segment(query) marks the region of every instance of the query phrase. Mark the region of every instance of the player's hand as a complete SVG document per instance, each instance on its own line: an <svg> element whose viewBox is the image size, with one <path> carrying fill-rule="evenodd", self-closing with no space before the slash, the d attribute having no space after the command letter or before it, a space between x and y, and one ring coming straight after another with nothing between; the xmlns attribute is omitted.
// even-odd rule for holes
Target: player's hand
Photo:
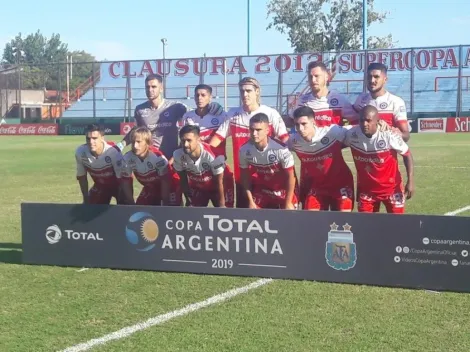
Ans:
<svg viewBox="0 0 470 352"><path fill-rule="evenodd" d="M293 204L291 203L293 202L289 202L285 205L285 209L288 210L295 210L295 208Z"/></svg>
<svg viewBox="0 0 470 352"><path fill-rule="evenodd" d="M254 202L250 202L249 207L251 209L257 209L258 208L256 204Z"/></svg>
<svg viewBox="0 0 470 352"><path fill-rule="evenodd" d="M221 115L224 111L224 109L219 103L215 102L211 102L209 105L209 114L216 116L217 116Z"/></svg>
<svg viewBox="0 0 470 352"><path fill-rule="evenodd" d="M124 144L126 143L122 141L116 144L116 145L121 151L122 153L122 151L125 147L126 145Z"/></svg>
<svg viewBox="0 0 470 352"><path fill-rule="evenodd" d="M410 182L409 179L405 187L405 193L406 199L411 199L414 194L415 191L414 186L414 182Z"/></svg>
<svg viewBox="0 0 470 352"><path fill-rule="evenodd" d="M379 131L383 131L392 130L392 128L383 120L379 119L378 124L377 122L378 130Z"/></svg>

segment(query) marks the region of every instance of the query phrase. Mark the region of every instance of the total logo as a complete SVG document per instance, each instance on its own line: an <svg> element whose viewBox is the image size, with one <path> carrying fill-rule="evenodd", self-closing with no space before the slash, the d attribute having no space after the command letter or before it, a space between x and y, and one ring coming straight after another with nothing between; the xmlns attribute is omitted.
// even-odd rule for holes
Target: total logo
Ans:
<svg viewBox="0 0 470 352"><path fill-rule="evenodd" d="M59 242L63 238L68 240L87 241L91 240L96 241L103 241L103 239L99 233L79 232L72 230L67 229L62 232L58 225L53 224L46 229L45 237L49 244L55 244ZM63 232L65 235L64 237Z"/></svg>

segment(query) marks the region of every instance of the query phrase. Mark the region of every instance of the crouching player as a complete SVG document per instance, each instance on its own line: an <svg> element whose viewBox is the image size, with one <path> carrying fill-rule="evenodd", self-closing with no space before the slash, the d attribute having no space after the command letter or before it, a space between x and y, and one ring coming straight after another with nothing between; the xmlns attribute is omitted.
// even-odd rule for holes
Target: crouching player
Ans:
<svg viewBox="0 0 470 352"><path fill-rule="evenodd" d="M116 199L117 204L133 204L132 194L129 193L127 188L123 186L121 175L124 164L122 155L119 149L113 146L105 141L103 128L95 124L87 125L86 132L86 143L77 148L75 154L77 169L76 175L80 186L84 204L109 204L112 198ZM93 179L94 185L89 189L87 174Z"/></svg>
<svg viewBox="0 0 470 352"><path fill-rule="evenodd" d="M215 207L233 207L233 194L234 188L233 179L223 176L227 170L224 155L216 156L208 144L201 142L200 135L200 128L196 125L185 125L179 132L182 148L175 150L173 157L174 161L173 166L180 176L181 188L187 200L186 206L193 206L204 207L208 206L210 200ZM232 183L227 181L232 179Z"/></svg>
<svg viewBox="0 0 470 352"><path fill-rule="evenodd" d="M250 118L250 140L241 147L239 153L239 162L242 184L249 203L249 208L267 208L296 209L298 205L298 201L296 189L296 178L294 172L294 159L292 154L286 146L274 140L269 137L269 119L267 115L263 113L259 113Z"/></svg>
<svg viewBox="0 0 470 352"><path fill-rule="evenodd" d="M136 201L136 205L152 205L157 206L161 205L180 206L182 202L182 194L178 175L169 164L167 159L157 148L152 145L152 135L150 130L146 127L138 127L131 132L130 140L132 149L124 155L125 166L122 173L123 183L123 187L129 188L128 192L133 193L133 189L132 176L134 175L137 180L143 187Z"/></svg>

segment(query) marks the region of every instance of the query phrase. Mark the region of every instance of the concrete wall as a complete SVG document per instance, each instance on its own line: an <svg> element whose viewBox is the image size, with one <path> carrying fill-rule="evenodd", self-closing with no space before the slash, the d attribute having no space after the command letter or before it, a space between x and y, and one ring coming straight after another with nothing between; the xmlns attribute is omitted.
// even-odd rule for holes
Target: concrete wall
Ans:
<svg viewBox="0 0 470 352"><path fill-rule="evenodd" d="M12 89L0 89L0 116L4 116L11 107L13 105L19 103L18 90ZM21 90L21 105L35 104L40 105L44 104L45 98L45 92L42 90Z"/></svg>

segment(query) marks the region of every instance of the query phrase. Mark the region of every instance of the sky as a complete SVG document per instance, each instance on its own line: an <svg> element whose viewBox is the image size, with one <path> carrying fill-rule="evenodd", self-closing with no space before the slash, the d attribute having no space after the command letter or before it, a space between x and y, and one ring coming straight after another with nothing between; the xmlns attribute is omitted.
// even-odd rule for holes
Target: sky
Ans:
<svg viewBox="0 0 470 352"><path fill-rule="evenodd" d="M25 36L38 30L47 37L59 32L63 42L67 43L70 51L85 50L101 61L157 59L162 57L162 47L161 38L167 38L166 58L178 58L208 56L247 55L247 0L169 0L141 0L136 2L101 0L86 0L62 2L23 0L16 5L2 6L2 20L0 24L0 49L20 32ZM376 10L389 12L389 17L384 23L371 25L367 33L372 36L381 36L392 33L396 48L469 44L468 29L470 22L470 0L450 0L445 3L435 0L375 0L374 5ZM293 53L288 37L273 29L265 30L271 20L267 16L267 0L251 0L251 32L250 55Z"/></svg>

